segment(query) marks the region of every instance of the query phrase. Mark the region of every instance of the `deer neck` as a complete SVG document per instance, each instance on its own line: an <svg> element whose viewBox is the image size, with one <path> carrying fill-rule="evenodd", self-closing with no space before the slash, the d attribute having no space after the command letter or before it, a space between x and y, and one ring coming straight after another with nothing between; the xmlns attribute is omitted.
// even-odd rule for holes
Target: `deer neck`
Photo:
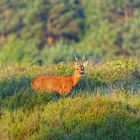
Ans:
<svg viewBox="0 0 140 140"><path fill-rule="evenodd" d="M72 78L73 86L75 86L77 84L81 77L81 75L75 71L71 78Z"/></svg>

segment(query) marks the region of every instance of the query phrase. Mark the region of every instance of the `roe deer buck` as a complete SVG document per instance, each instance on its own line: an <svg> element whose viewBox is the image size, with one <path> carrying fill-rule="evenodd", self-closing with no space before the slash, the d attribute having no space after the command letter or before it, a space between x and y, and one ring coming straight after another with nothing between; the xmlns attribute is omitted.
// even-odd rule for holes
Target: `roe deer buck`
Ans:
<svg viewBox="0 0 140 140"><path fill-rule="evenodd" d="M51 92L55 92L59 94L59 95L63 97L67 95L78 82L80 79L83 74L84 76L84 68L88 63L88 61L83 62L83 59L81 63L79 63L77 58L76 57L75 55L76 62L75 60L75 70L73 74L74 75L68 76L39 76L35 77L32 81L32 88L33 88L35 93L38 95L39 95L44 92L42 91Z"/></svg>

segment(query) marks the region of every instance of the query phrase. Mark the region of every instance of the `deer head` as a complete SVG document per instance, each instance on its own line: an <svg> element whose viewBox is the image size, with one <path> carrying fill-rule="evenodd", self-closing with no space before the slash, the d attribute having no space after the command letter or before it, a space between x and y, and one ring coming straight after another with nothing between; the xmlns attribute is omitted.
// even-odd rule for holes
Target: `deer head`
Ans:
<svg viewBox="0 0 140 140"><path fill-rule="evenodd" d="M78 59L75 54L75 63L74 61L75 65L75 70L76 68L75 72L78 76L79 77L83 76L85 72L84 71L85 66L88 64L88 61L84 61L85 57L84 55L81 62L78 62Z"/></svg>

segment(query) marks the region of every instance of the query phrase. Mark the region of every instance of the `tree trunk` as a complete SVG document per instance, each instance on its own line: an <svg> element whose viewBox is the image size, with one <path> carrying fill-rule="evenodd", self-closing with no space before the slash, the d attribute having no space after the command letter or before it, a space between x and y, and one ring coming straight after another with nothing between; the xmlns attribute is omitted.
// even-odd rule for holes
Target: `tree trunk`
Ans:
<svg viewBox="0 0 140 140"><path fill-rule="evenodd" d="M47 31L49 35L47 37L47 44L50 46L52 46L54 42L54 40L51 34L53 33L51 33L52 29L51 18L52 17L48 16L47 21L47 26L46 24L47 28Z"/></svg>
<svg viewBox="0 0 140 140"><path fill-rule="evenodd" d="M124 14L124 20L127 21L129 17L129 10L127 9L125 9Z"/></svg>
<svg viewBox="0 0 140 140"><path fill-rule="evenodd" d="M52 36L48 36L47 38L47 42L48 46L52 46L54 41L53 42L53 37Z"/></svg>

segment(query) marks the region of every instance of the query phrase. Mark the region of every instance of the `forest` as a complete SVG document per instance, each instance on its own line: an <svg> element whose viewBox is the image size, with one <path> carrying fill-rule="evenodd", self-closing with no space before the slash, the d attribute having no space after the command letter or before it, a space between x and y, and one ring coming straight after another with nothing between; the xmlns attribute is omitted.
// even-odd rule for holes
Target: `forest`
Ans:
<svg viewBox="0 0 140 140"><path fill-rule="evenodd" d="M139 38L140 34L139 27L140 29L140 20L139 16L140 6L140 0L103 0L105 1L99 0L52 0L24 0L20 1L16 0L2 0L0 4L0 62L6 64L25 61L26 60L30 60L34 64L41 64L39 65L47 64L58 63L63 61L68 62L72 60L75 53L76 53L80 56L84 54L90 59L95 62L103 60L131 57L139 58L140 50L139 44L140 40Z"/></svg>

